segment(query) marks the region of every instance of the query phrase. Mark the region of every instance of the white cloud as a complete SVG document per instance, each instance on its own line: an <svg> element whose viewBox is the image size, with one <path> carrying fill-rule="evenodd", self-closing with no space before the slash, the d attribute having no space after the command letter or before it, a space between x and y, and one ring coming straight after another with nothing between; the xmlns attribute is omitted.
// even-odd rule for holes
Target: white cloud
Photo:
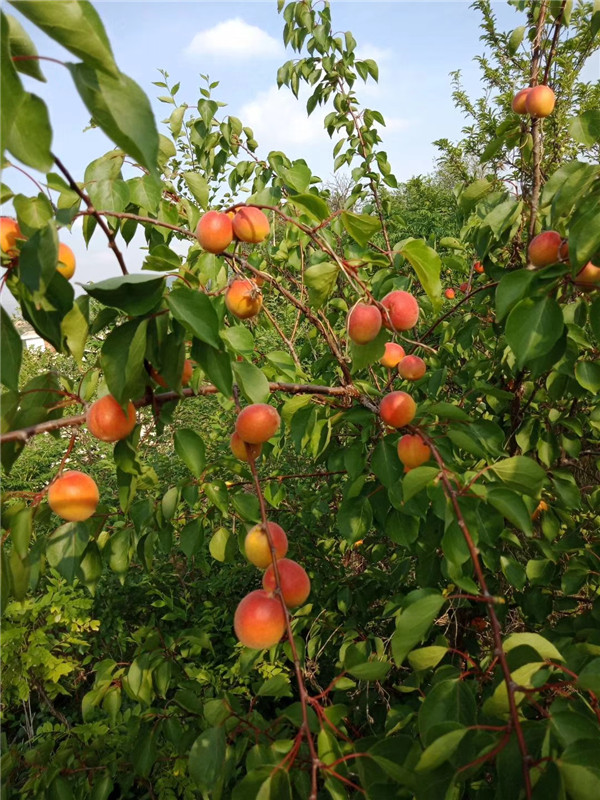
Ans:
<svg viewBox="0 0 600 800"><path fill-rule="evenodd" d="M306 101L310 93L309 89L301 90L297 100L287 88L278 89L273 85L268 90L259 92L255 99L247 103L241 108L239 115L253 130L263 152L267 149L285 149L288 145L309 144L319 141L329 141L323 127L323 119L327 111L322 107L317 107L309 118L306 111Z"/></svg>
<svg viewBox="0 0 600 800"><path fill-rule="evenodd" d="M195 35L185 51L188 56L195 57L200 57L209 55L226 57L230 59L239 59L282 56L283 46L274 38L259 27L247 23L242 19L237 17L219 23L212 28L201 31Z"/></svg>
<svg viewBox="0 0 600 800"><path fill-rule="evenodd" d="M382 48L377 45L366 43L358 46L355 52L356 58L359 60L371 59L375 61L379 64L384 61L386 61L391 57L392 53L391 49L387 48Z"/></svg>

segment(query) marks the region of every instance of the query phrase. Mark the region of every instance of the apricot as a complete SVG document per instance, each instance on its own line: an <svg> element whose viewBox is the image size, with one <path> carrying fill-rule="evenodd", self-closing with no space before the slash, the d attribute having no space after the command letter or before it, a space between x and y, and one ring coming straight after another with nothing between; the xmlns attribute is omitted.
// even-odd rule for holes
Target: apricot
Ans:
<svg viewBox="0 0 600 800"><path fill-rule="evenodd" d="M268 538L264 528L262 524L257 524L250 529L245 538L244 545L245 554L248 560L254 565L261 569L267 568L272 562L272 553ZM276 523L272 522L268 522L268 528L275 551L275 556L277 560L281 559L286 555L288 548L288 541L285 531Z"/></svg>
<svg viewBox="0 0 600 800"><path fill-rule="evenodd" d="M240 241L248 243L259 243L266 239L270 232L270 227L268 218L260 209L250 206L246 206L238 209L233 219L233 231L235 235Z"/></svg>
<svg viewBox="0 0 600 800"><path fill-rule="evenodd" d="M481 263L478 261L476 261L473 266L474 271L479 274L483 274L485 270Z"/></svg>
<svg viewBox="0 0 600 800"><path fill-rule="evenodd" d="M455 290L452 288L447 288L444 293L446 298L450 300L455 298Z"/></svg>
<svg viewBox="0 0 600 800"><path fill-rule="evenodd" d="M262 450L262 444L251 444L244 442L238 434L234 432L230 438L230 447L231 451L235 457L242 461L249 462L258 458Z"/></svg>
<svg viewBox="0 0 600 800"><path fill-rule="evenodd" d="M413 355L409 355L404 357L398 365L398 371L401 377L407 380L414 381L418 380L423 377L426 371L426 364L420 357Z"/></svg>
<svg viewBox="0 0 600 800"><path fill-rule="evenodd" d="M466 282L464 282L460 284L459 288L461 292L466 293L468 289L468 283Z"/></svg>
<svg viewBox="0 0 600 800"><path fill-rule="evenodd" d="M584 289L600 288L600 268L589 262L588 262L578 273L574 281L574 284Z"/></svg>
<svg viewBox="0 0 600 800"><path fill-rule="evenodd" d="M90 433L98 439L105 442L115 442L126 438L132 431L136 424L136 411L132 402L128 403L126 414L116 399L109 394L95 401L88 410L86 416L86 423Z"/></svg>
<svg viewBox="0 0 600 800"><path fill-rule="evenodd" d="M260 444L266 442L276 434L279 429L281 421L279 414L276 409L267 404L259 403L245 407L239 414L236 421L235 431L244 442L252 444Z"/></svg>
<svg viewBox="0 0 600 800"><path fill-rule="evenodd" d="M228 310L235 316L240 319L246 319L255 316L260 310L262 306L263 300L262 294L255 282L245 279L235 279L230 284L225 294L225 303Z"/></svg>
<svg viewBox="0 0 600 800"><path fill-rule="evenodd" d="M417 322L419 314L419 307L417 301L414 296L407 292L402 290L396 290L391 292L383 298L382 305L387 309L388 314L382 313L383 324L386 328L398 331L410 330Z"/></svg>
<svg viewBox="0 0 600 800"><path fill-rule="evenodd" d="M526 99L528 95L531 91L532 87L526 87L518 92L513 98L511 106L513 111L520 115L524 115L528 113L526 109Z"/></svg>
<svg viewBox="0 0 600 800"><path fill-rule="evenodd" d="M246 595L237 606L234 617L234 628L236 636L244 646L258 650L271 647L278 643L284 634L286 626L285 612L279 599L273 595L263 590L255 590Z"/></svg>
<svg viewBox="0 0 600 800"><path fill-rule="evenodd" d="M378 334L382 325L382 314L376 306L358 302L349 312L347 321L348 337L355 343L361 345L371 342Z"/></svg>
<svg viewBox="0 0 600 800"><path fill-rule="evenodd" d="M18 255L18 250L16 246L17 240L24 238L17 221L8 217L0 217L0 250L8 255L12 257Z"/></svg>
<svg viewBox="0 0 600 800"><path fill-rule="evenodd" d="M59 243L57 271L61 273L67 280L74 275L76 263L74 254L70 247L63 243Z"/></svg>
<svg viewBox="0 0 600 800"><path fill-rule="evenodd" d="M546 85L542 84L530 89L525 98L525 105L527 113L536 118L543 118L549 116L554 109L556 97L554 91Z"/></svg>
<svg viewBox="0 0 600 800"><path fill-rule="evenodd" d="M533 238L530 243L528 249L528 257L529 261L533 266L540 267L544 267L556 263L560 260L559 252L563 241L559 233L555 231L544 231Z"/></svg>
<svg viewBox="0 0 600 800"><path fill-rule="evenodd" d="M428 461L431 456L431 450L429 446L424 443L421 437L417 434L407 434L400 439L397 446L399 460L404 464L406 471L420 466Z"/></svg>
<svg viewBox="0 0 600 800"><path fill-rule="evenodd" d="M97 485L93 479L84 473L73 470L64 473L51 484L48 491L48 502L51 509L59 516L68 521L84 521L93 515L99 502L99 493Z"/></svg>
<svg viewBox="0 0 600 800"><path fill-rule="evenodd" d="M233 239L233 232L232 221L227 214L213 210L204 214L200 219L197 226L195 234L198 241L201 247L208 252L215 254L222 253L229 245Z"/></svg>
<svg viewBox="0 0 600 800"><path fill-rule="evenodd" d="M281 593L287 608L293 608L303 605L309 596L311 588L309 576L301 565L290 559L282 558L277 564L280 580ZM268 592L274 592L277 587L275 572L272 563L263 574L263 588Z"/></svg>
<svg viewBox="0 0 600 800"><path fill-rule="evenodd" d="M192 361L188 359L186 359L183 366L181 380L181 385L186 387L189 383L193 373L194 365ZM167 383L163 376L154 368L152 367L150 371L150 375L154 381L164 388L167 388Z"/></svg>
<svg viewBox="0 0 600 800"><path fill-rule="evenodd" d="M393 342L387 342L385 345L385 350L384 354L380 360L380 364L388 368L395 368L401 360L405 357L405 352L402 346Z"/></svg>
<svg viewBox="0 0 600 800"><path fill-rule="evenodd" d="M416 413L416 404L412 397L408 394L402 391L394 391L385 396L381 401L379 409L381 418L389 427L400 428L409 424L413 419Z"/></svg>

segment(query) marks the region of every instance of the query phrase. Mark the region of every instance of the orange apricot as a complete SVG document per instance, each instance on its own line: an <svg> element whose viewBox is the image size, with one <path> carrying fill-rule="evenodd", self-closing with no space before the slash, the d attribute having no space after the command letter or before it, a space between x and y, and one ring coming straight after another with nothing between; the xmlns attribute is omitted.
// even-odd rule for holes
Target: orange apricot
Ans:
<svg viewBox="0 0 600 800"><path fill-rule="evenodd" d="M449 299L454 299L455 297L455 290L452 288L447 288L444 293L446 298Z"/></svg>
<svg viewBox="0 0 600 800"><path fill-rule="evenodd" d="M74 254L70 247L63 243L59 243L57 271L61 273L67 280L74 275L76 263Z"/></svg>
<svg viewBox="0 0 600 800"><path fill-rule="evenodd" d="M254 565L261 569L267 568L272 562L272 553L268 538L264 528L262 524L257 524L250 529L245 538L244 545L245 554L248 560ZM275 552L275 556L278 560L282 558L286 555L288 548L288 541L285 531L276 523L272 522L268 522L268 528Z"/></svg>
<svg viewBox="0 0 600 800"><path fill-rule="evenodd" d="M234 617L234 628L237 638L244 646L258 650L271 647L278 643L284 634L286 626L285 612L279 599L271 594L263 590L255 590L244 597L238 605Z"/></svg>
<svg viewBox="0 0 600 800"><path fill-rule="evenodd" d="M86 415L86 423L90 433L98 439L105 442L115 442L126 438L134 429L136 422L136 411L132 401L127 404L127 413L113 396L109 394L95 401L89 408Z"/></svg>
<svg viewBox="0 0 600 800"><path fill-rule="evenodd" d="M303 605L309 596L311 588L309 576L301 565L291 559L283 558L276 563L280 579L281 593L287 608L293 608ZM274 592L277 587L275 572L272 563L263 574L263 588L269 592Z"/></svg>
<svg viewBox="0 0 600 800"><path fill-rule="evenodd" d="M18 255L18 250L16 246L17 240L24 238L17 221L8 217L0 217L0 250L8 255L12 257Z"/></svg>
<svg viewBox="0 0 600 800"><path fill-rule="evenodd" d="M528 257L529 261L533 266L540 267L544 267L556 263L561 259L559 253L563 240L559 233L555 231L544 231L533 238L530 243L528 249Z"/></svg>
<svg viewBox="0 0 600 800"><path fill-rule="evenodd" d="M64 473L51 484L48 491L48 502L51 509L59 516L68 521L84 521L93 515L99 502L99 491L97 485L93 479L84 473L73 470Z"/></svg>
<svg viewBox="0 0 600 800"><path fill-rule="evenodd" d="M408 394L402 391L395 391L388 394L381 400L379 409L381 418L389 427L400 428L409 424L413 419L416 413L416 404L412 397Z"/></svg>
<svg viewBox="0 0 600 800"><path fill-rule="evenodd" d="M255 282L247 279L235 279L230 283L225 294L225 303L228 310L235 316L240 319L245 319L253 317L260 311L263 301L262 293Z"/></svg>
<svg viewBox="0 0 600 800"><path fill-rule="evenodd" d="M532 87L526 87L518 92L513 98L511 106L513 111L518 114L523 115L527 114L526 105L526 99L528 95L531 91Z"/></svg>
<svg viewBox="0 0 600 800"><path fill-rule="evenodd" d="M236 420L235 431L243 441L252 444L258 444L266 442L276 434L279 429L281 422L280 416L276 409L267 404L261 403L257 403L246 407L240 412Z"/></svg>
<svg viewBox="0 0 600 800"><path fill-rule="evenodd" d="M195 234L198 241L201 247L208 252L215 254L222 253L229 245L233 239L233 232L232 221L228 215L224 213L213 210L204 214L200 219L197 226Z"/></svg>
<svg viewBox="0 0 600 800"><path fill-rule="evenodd" d="M479 274L483 274L485 270L483 266L480 261L476 261L473 266L474 271Z"/></svg>
<svg viewBox="0 0 600 800"><path fill-rule="evenodd" d="M398 371L401 377L407 380L414 381L418 380L423 377L426 371L426 364L420 357L413 355L407 355L402 359L398 365Z"/></svg>
<svg viewBox="0 0 600 800"><path fill-rule="evenodd" d="M424 443L421 437L417 434L407 434L400 439L397 446L398 456L400 460L407 469L412 469L420 466L429 460L431 456L431 450L429 446Z"/></svg>
<svg viewBox="0 0 600 800"><path fill-rule="evenodd" d="M244 442L238 434L235 431L230 438L230 447L231 451L235 457L242 461L249 462L258 458L262 450L262 444L251 444Z"/></svg>
<svg viewBox="0 0 600 800"><path fill-rule="evenodd" d="M358 302L351 310L348 315L347 321L348 337L355 343L361 345L371 342L378 334L382 325L382 314L376 306Z"/></svg>
<svg viewBox="0 0 600 800"><path fill-rule="evenodd" d="M542 84L531 88L527 94L525 100L525 105L527 113L536 118L543 118L549 116L554 109L556 99L554 91L546 85Z"/></svg>
<svg viewBox="0 0 600 800"><path fill-rule="evenodd" d="M402 290L396 290L391 292L383 298L382 305L386 308L388 313L382 313L383 325L387 328L392 330L401 331L408 330L416 325L419 314L419 307L417 301L414 296L407 292Z"/></svg>
<svg viewBox="0 0 600 800"><path fill-rule="evenodd" d="M574 281L575 285L588 290L596 288L600 288L600 268L596 266L590 261L578 273Z"/></svg>
<svg viewBox="0 0 600 800"><path fill-rule="evenodd" d="M181 380L181 386L188 386L192 376L194 367L193 363L190 359L186 359L183 366ZM163 388L167 388L167 383L164 377L153 367L150 370L150 377Z"/></svg>
<svg viewBox="0 0 600 800"><path fill-rule="evenodd" d="M384 354L380 360L380 364L388 368L395 368L398 364L406 355L403 347L395 342L387 342L385 345L385 350Z"/></svg>
<svg viewBox="0 0 600 800"><path fill-rule="evenodd" d="M270 227L268 219L261 209L250 206L246 206L237 209L236 213L233 219L233 231L235 235L240 241L248 243L259 243L266 239L270 232Z"/></svg>

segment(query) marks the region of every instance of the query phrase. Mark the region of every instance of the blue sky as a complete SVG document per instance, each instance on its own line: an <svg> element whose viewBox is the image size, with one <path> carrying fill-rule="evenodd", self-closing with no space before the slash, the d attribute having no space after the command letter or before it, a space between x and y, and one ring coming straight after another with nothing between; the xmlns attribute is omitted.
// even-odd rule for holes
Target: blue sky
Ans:
<svg viewBox="0 0 600 800"><path fill-rule="evenodd" d="M108 0L94 3L105 25L120 69L138 82L151 99L159 124L173 109L155 99L162 92L151 81L160 80L158 68L167 69L172 83L181 82L178 100L194 105L198 98L201 72L220 82L214 97L227 103L224 113L231 113L253 128L263 156L271 149L282 150L293 158L304 157L314 172L326 180L332 177L331 141L322 127L323 110L318 109L307 120L304 103L296 101L287 88L276 89L276 69L293 54L284 52L282 41L283 18L276 12L276 0L229 2L163 2ZM388 126L381 132L393 171L400 180L432 171L436 152L431 142L439 137L458 138L464 120L452 105L449 72L460 68L467 92L473 97L481 93L478 68L472 59L483 50L479 37L479 15L465 2L393 2L332 0L333 29L353 31L361 56L374 58L380 66L380 83L358 84L357 95L364 105L382 111ZM42 63L47 85L25 77L26 86L47 101L54 131L53 148L78 180L82 180L85 166L112 146L99 130L84 131L90 118L77 94L67 71L61 65ZM67 230L60 234L75 250L79 264L74 281L92 280L119 274L114 256L108 253L99 232L95 235L87 253L76 227L71 236ZM67 61L75 59L22 18L40 53ZM501 29L510 30L521 23L521 16L504 1L493 4ZM36 188L10 167L2 179L14 190L32 194ZM137 271L143 258L136 236L127 250L126 259L131 271ZM7 13L19 14L4 3ZM3 291L2 302L9 304Z"/></svg>

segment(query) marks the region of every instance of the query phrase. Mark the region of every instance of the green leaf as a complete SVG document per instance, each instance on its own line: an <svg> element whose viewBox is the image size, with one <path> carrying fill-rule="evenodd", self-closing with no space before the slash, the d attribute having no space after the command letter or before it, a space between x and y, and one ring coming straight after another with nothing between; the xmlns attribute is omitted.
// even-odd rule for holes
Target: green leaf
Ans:
<svg viewBox="0 0 600 800"><path fill-rule="evenodd" d="M372 523L373 513L368 498L359 496L344 500L341 505L337 515L337 521L338 527L341 533L351 544L363 538L368 532Z"/></svg>
<svg viewBox="0 0 600 800"><path fill-rule="evenodd" d="M153 113L147 97L135 81L121 73L116 77L98 71L84 64L67 64L77 89L93 120L112 141L148 170L153 175L157 175L158 145L158 134Z"/></svg>
<svg viewBox="0 0 600 800"><path fill-rule="evenodd" d="M573 271L578 272L589 260L595 260L600 250L600 211L597 194L589 197L574 213L569 231L569 258Z"/></svg>
<svg viewBox="0 0 600 800"><path fill-rule="evenodd" d="M91 284L84 285L85 291L92 297L107 306L117 308L132 316L143 315L153 310L160 301L162 297L164 286L164 277L149 277L145 275L135 274L117 277Z"/></svg>
<svg viewBox="0 0 600 800"><path fill-rule="evenodd" d="M413 268L422 286L435 308L441 305L442 301L441 295L442 289L440 278L442 264L439 254L420 239L413 239L405 244L399 251L409 262Z"/></svg>
<svg viewBox="0 0 600 800"><path fill-rule="evenodd" d="M552 297L546 297L540 300L535 300L528 298L519 301L509 314L506 324L506 339L516 357L519 368L523 367L530 360L542 356L550 351L555 343L560 339L564 326L562 311L558 303Z"/></svg>
<svg viewBox="0 0 600 800"><path fill-rule="evenodd" d="M87 527L84 523L70 522L59 527L48 537L46 549L46 556L51 566L58 570L69 583L73 583L78 574L80 562L89 540L89 532Z"/></svg>
<svg viewBox="0 0 600 800"><path fill-rule="evenodd" d="M309 298L311 307L318 308L324 304L334 290L339 272L339 267L334 263L325 262L308 267L305 271L305 281L309 291Z"/></svg>
<svg viewBox="0 0 600 800"><path fill-rule="evenodd" d="M493 186L492 183L485 179L479 179L469 185L459 196L459 205L462 211L466 213L470 212L477 203L481 199L492 190Z"/></svg>
<svg viewBox="0 0 600 800"><path fill-rule="evenodd" d="M420 598L404 608L397 618L396 629L391 640L392 655L397 666L401 666L409 652L424 639L445 601L444 597L436 592Z"/></svg>
<svg viewBox="0 0 600 800"><path fill-rule="evenodd" d="M388 338L388 333L382 328L377 337L370 342L364 345L360 345L355 343L350 340L349 345L349 352L352 363L352 371L355 372L362 370L366 367L378 361L384 355L385 349L385 343Z"/></svg>
<svg viewBox="0 0 600 800"><path fill-rule="evenodd" d="M421 671L435 668L444 657L448 651L447 647L433 645L413 650L407 655L410 666L416 671Z"/></svg>
<svg viewBox="0 0 600 800"><path fill-rule="evenodd" d="M196 338L218 350L221 344L219 336L219 322L217 314L208 296L201 292L184 287L172 290L166 298L167 304L172 314L179 322L188 327Z"/></svg>
<svg viewBox="0 0 600 800"><path fill-rule="evenodd" d="M182 176L188 188L196 200L203 209L207 209L209 202L209 184L204 176L196 172L184 172Z"/></svg>
<svg viewBox="0 0 600 800"><path fill-rule="evenodd" d="M581 689L593 692L596 696L600 695L600 658L596 658L590 662L579 672L579 676L577 680L577 686Z"/></svg>
<svg viewBox="0 0 600 800"><path fill-rule="evenodd" d="M52 168L53 158L51 153L52 131L47 108L44 102L37 96L27 92L22 92L19 96L11 117L11 125L7 136L4 141L5 145L16 158L26 164L42 172L47 172Z"/></svg>
<svg viewBox="0 0 600 800"><path fill-rule="evenodd" d="M343 210L340 216L345 230L353 240L357 242L361 247L365 247L371 239L381 228L381 221L376 217L365 214L357 214Z"/></svg>
<svg viewBox="0 0 600 800"><path fill-rule="evenodd" d="M589 361L579 361L575 367L575 376L579 384L593 394L597 394L600 390L600 363Z"/></svg>
<svg viewBox="0 0 600 800"><path fill-rule="evenodd" d="M517 647L526 645L536 651L541 658L556 661L564 661L565 659L554 645L541 635L536 633L515 633L508 636L503 643L503 649L507 652Z"/></svg>
<svg viewBox="0 0 600 800"><path fill-rule="evenodd" d="M529 293L530 286L534 278L535 273L529 270L522 269L510 272L502 277L496 289L495 295L496 313L497 320L500 321L510 312L515 305Z"/></svg>
<svg viewBox="0 0 600 800"><path fill-rule="evenodd" d="M114 329L107 337L102 347L100 361L110 393L123 405L130 399L140 396L143 392L147 377L144 367L148 319L130 321Z"/></svg>
<svg viewBox="0 0 600 800"><path fill-rule="evenodd" d="M81 307L82 305L81 301L87 302L87 298L81 297L76 300L71 309L61 320L61 331L67 348L77 363L81 364L85 351L85 347L89 330L87 318Z"/></svg>
<svg viewBox="0 0 600 800"><path fill-rule="evenodd" d="M422 754L415 768L416 772L425 772L433 770L449 759L454 753L467 732L467 728L460 728L444 734L432 742L425 750Z"/></svg>
<svg viewBox="0 0 600 800"><path fill-rule="evenodd" d="M512 32L509 38L508 43L508 50L511 55L516 53L522 42L526 28L526 26L519 26Z"/></svg>
<svg viewBox="0 0 600 800"><path fill-rule="evenodd" d="M212 558L222 563L226 563L234 561L237 549L236 541L229 530L223 527L219 527L212 536L209 542L209 551Z"/></svg>
<svg viewBox="0 0 600 800"><path fill-rule="evenodd" d="M388 438L383 438L376 446L372 456L371 466L372 470L376 476L385 487L389 488L400 481L403 476L403 469L400 461L398 457L397 449Z"/></svg>
<svg viewBox="0 0 600 800"><path fill-rule="evenodd" d="M199 434L192 430L187 428L181 428L176 431L174 435L174 443L175 451L185 464L196 479L201 477L206 464L205 449L204 441Z"/></svg>
<svg viewBox="0 0 600 800"><path fill-rule="evenodd" d="M0 328L0 341L1 345L0 366L0 382L8 388L17 391L19 384L19 376L21 365L23 345L19 334L15 328L10 317L4 307L1 307Z"/></svg>
<svg viewBox="0 0 600 800"><path fill-rule="evenodd" d="M432 467L422 466L410 470L404 477L402 485L403 489L403 497L406 502L425 488L438 476L440 471L438 467Z"/></svg>
<svg viewBox="0 0 600 800"><path fill-rule="evenodd" d="M192 357L201 367L209 379L225 397L231 397L233 385L233 376L229 354L224 349L217 349L195 338L193 341L191 353Z"/></svg>
<svg viewBox="0 0 600 800"><path fill-rule="evenodd" d="M384 679L392 666L389 662L381 661L367 661L347 668L347 672L359 680L370 681L379 681Z"/></svg>
<svg viewBox="0 0 600 800"><path fill-rule="evenodd" d="M509 487L535 497L539 496L543 485L546 479L546 473L538 463L525 456L515 456L500 461L490 466L490 470Z"/></svg>
<svg viewBox="0 0 600 800"><path fill-rule="evenodd" d="M503 679L498 685L491 696L483 703L483 712L487 715L494 717L500 717L509 713L508 695L506 682ZM533 663L528 663L511 672L511 678L514 683L525 688L532 688L532 677L542 668L546 666L544 662L535 662ZM525 693L516 691L514 695L517 706L524 699Z"/></svg>
<svg viewBox="0 0 600 800"><path fill-rule="evenodd" d="M118 71L107 35L101 20L93 5L85 0L46 0L40 3L35 0L12 0L12 5L39 28L69 51L80 58L88 65L116 76Z"/></svg>
<svg viewBox="0 0 600 800"><path fill-rule="evenodd" d="M507 519L514 525L528 536L532 536L532 525L529 511L522 499L517 493L502 487L498 487L489 489L485 497L486 501L500 512Z"/></svg>
<svg viewBox="0 0 600 800"><path fill-rule="evenodd" d="M256 694L257 696L276 697L293 697L293 693L291 689L289 676L283 674L279 674L273 676L262 683Z"/></svg>
<svg viewBox="0 0 600 800"><path fill-rule="evenodd" d="M252 403L262 403L266 402L270 395L269 383L261 369L246 361L233 363L233 370L237 381L244 396Z"/></svg>
<svg viewBox="0 0 600 800"><path fill-rule="evenodd" d="M226 743L225 729L220 727L206 729L194 742L189 753L189 773L192 780L202 792L208 792L215 788L222 775L223 766L225 761Z"/></svg>
<svg viewBox="0 0 600 800"><path fill-rule="evenodd" d="M156 213L162 196L162 183L150 175L143 175L145 176L133 178L127 181L127 185L129 190L130 201L153 214Z"/></svg>
<svg viewBox="0 0 600 800"><path fill-rule="evenodd" d="M33 42L18 20L11 15L7 15L9 35L9 48L12 56L27 56L28 58L13 62L16 70L40 81L47 82L41 70L39 61L35 57L38 55L37 50Z"/></svg>
<svg viewBox="0 0 600 800"><path fill-rule="evenodd" d="M309 193L293 195L288 196L287 201L303 210L316 220L320 222L328 218L331 213L326 203L322 198L315 194Z"/></svg>
<svg viewBox="0 0 600 800"><path fill-rule="evenodd" d="M578 116L571 119L569 125L569 135L578 142L590 148L600 140L600 110L596 109L589 109Z"/></svg>

